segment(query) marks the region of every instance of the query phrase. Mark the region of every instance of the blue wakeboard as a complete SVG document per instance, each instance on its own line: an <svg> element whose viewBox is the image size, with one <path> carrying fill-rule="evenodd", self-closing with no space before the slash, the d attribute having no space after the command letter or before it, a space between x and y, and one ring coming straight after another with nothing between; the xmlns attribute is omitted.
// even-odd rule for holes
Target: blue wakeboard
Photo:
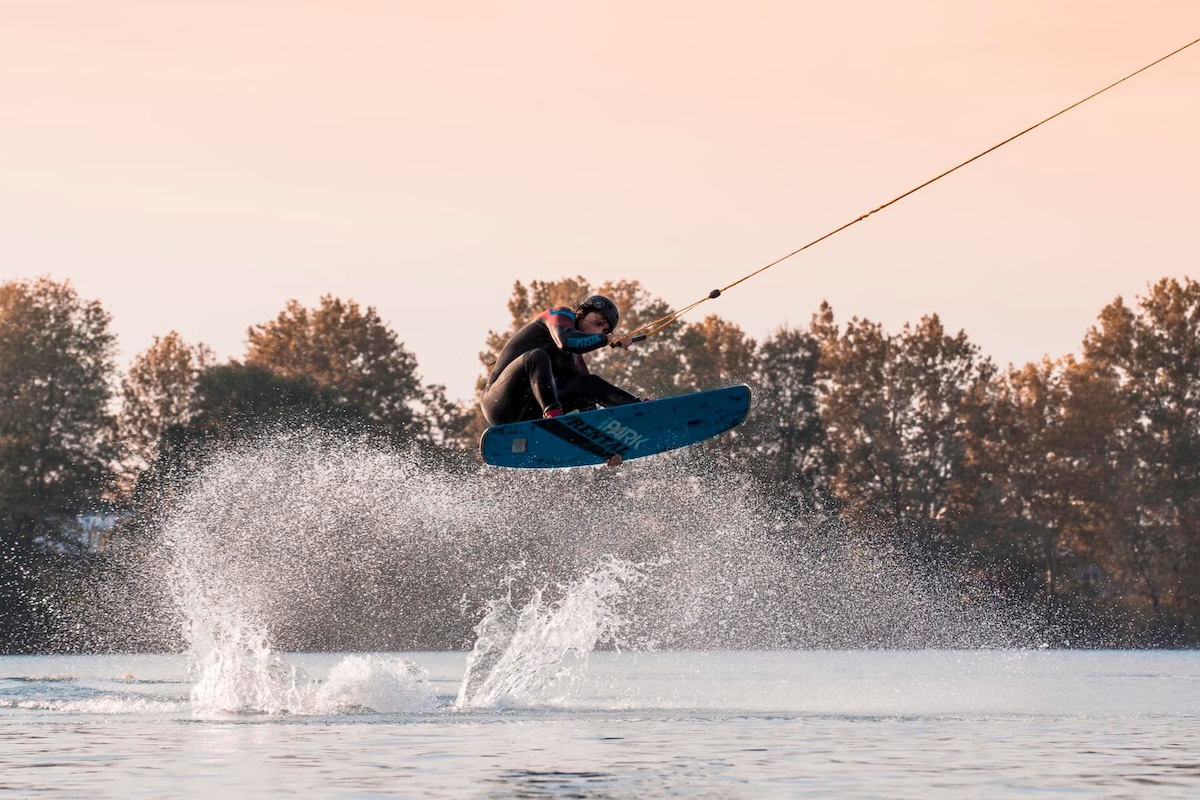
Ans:
<svg viewBox="0 0 1200 800"><path fill-rule="evenodd" d="M602 464L617 453L625 460L643 457L694 444L727 431L744 421L748 412L751 391L746 385L729 387L544 419L494 426L487 429L480 440L483 460L490 465L517 468L554 468Z"/></svg>

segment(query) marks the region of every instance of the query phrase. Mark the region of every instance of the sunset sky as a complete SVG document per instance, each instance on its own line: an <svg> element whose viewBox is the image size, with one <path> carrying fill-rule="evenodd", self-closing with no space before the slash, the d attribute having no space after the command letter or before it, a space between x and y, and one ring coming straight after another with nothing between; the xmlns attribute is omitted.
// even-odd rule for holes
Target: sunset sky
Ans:
<svg viewBox="0 0 1200 800"><path fill-rule="evenodd" d="M860 2L413 2L0 0L0 280L48 275L71 283L112 312L123 365L172 328L230 358L243 355L246 327L272 318L293 298L311 306L325 292L375 307L418 359L424 380L442 383L459 399L470 398L486 331L505 326L513 282L583 275L593 280L638 279L652 294L680 307L785 254L1200 35L1198 0L864 0ZM1003 365L1074 352L1101 308L1120 294L1131 300L1160 277L1200 277L1200 44L704 306L760 338L783 324L803 326L823 299L841 319L868 317L892 330L933 312Z"/></svg>

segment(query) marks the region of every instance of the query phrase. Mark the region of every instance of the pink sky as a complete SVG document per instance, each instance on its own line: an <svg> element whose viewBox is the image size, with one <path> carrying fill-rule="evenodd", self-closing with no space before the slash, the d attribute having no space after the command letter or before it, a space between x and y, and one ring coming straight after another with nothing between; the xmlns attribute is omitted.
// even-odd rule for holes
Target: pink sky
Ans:
<svg viewBox="0 0 1200 800"><path fill-rule="evenodd" d="M1200 4L1192 0L939 0L820 5L800 2L359 2L326 3L265 0L196 3L0 1L0 280L46 274L72 283L112 311L125 362L171 328L228 356L241 356L246 326L274 317L291 297L311 305L325 292L375 306L419 359L423 375L468 398L486 331L505 325L512 282L570 276L639 279L650 292L680 306L740 277L1200 35ZM1002 364L1072 353L1102 307L1119 294L1131 299L1159 277L1200 277L1200 50L1199 45L705 306L760 338L781 324L803 325L823 299L843 318L867 316L893 329L934 311Z"/></svg>

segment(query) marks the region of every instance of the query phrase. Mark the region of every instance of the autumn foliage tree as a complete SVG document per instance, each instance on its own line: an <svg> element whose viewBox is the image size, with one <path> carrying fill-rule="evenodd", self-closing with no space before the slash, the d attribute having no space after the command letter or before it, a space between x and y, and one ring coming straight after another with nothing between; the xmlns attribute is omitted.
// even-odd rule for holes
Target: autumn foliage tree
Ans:
<svg viewBox="0 0 1200 800"><path fill-rule="evenodd" d="M751 491L771 512L772 535L789 536L788 512L799 532L816 511L852 536L889 535L932 564L948 556L974 588L1041 606L1050 618L1126 632L1084 641L1170 645L1200 645L1200 283L1166 278L1131 305L1119 298L1104 308L1083 342L1082 354L999 369L962 332L952 333L932 314L893 332L859 317L841 324L823 303L806 329L778 329L759 341L718 316L671 324L629 351L602 348L586 356L592 370L639 396L660 397L746 381L753 390L753 410L743 427L690 451L737 492ZM474 450L482 423L472 402L465 407L420 380L415 358L373 309L326 295L313 309L291 301L277 318L251 328L245 362L216 363L211 351L168 332L134 360L120 385L121 412L114 417L114 340L101 304L82 299L69 284L44 279L0 282L0 647L26 648L40 641L30 588L36 582L72 590L75 572L47 563L75 558L105 569L105 555L67 551L64 522L113 496L115 467L133 491L133 509L149 520L212 455L285 429L291 435L385 434L403 442L418 441L422 454ZM633 280L595 284L580 276L517 284L482 352L481 383L507 337L549 307L574 304L593 292L611 296L623 312L618 335L667 316L671 307Z"/></svg>
<svg viewBox="0 0 1200 800"><path fill-rule="evenodd" d="M158 444L156 460L152 467L141 474L135 493L135 500L143 510L148 511L170 502L187 477L196 473L213 454L227 448L256 444L274 435L321 429L337 433L359 434L367 430L368 422L363 411L326 389L321 389L305 378L286 378L262 367L235 363L213 365L200 373L195 384L187 418L166 428Z"/></svg>
<svg viewBox="0 0 1200 800"><path fill-rule="evenodd" d="M215 364L215 354L205 344L189 345L175 330L162 337L155 337L151 346L135 358L121 384L122 407L119 417L119 436L122 449L121 468L126 487L131 486L139 474L151 466L157 457L160 440L169 427L185 424L192 415L197 382L201 374Z"/></svg>
<svg viewBox="0 0 1200 800"><path fill-rule="evenodd" d="M795 509L830 511L836 506L830 487L831 462L818 400L817 377L821 359L821 342L810 331L780 328L759 344L750 361L754 370L748 382L755 388L752 412L745 424L745 442L736 454L740 468L751 472L766 489Z"/></svg>
<svg viewBox="0 0 1200 800"><path fill-rule="evenodd" d="M110 318L98 301L83 300L69 283L40 279L0 283L0 652L22 652L38 647L48 634L54 604L40 602L42 577L53 572L54 554L73 545L65 530L75 515L99 502L111 484L115 425L109 406L112 393L114 339L109 330Z"/></svg>
<svg viewBox="0 0 1200 800"><path fill-rule="evenodd" d="M1074 590L1070 571L1096 558L1097 542L1104 538L1109 521L1100 504L1112 489L1114 474L1107 459L1107 447L1121 410L1118 397L1098 377L1088 364L1066 357L1053 361L1048 359L996 374L989 384L975 423L969 429L967 478L959 483L956 504L965 538L1007 585L1055 599Z"/></svg>
<svg viewBox="0 0 1200 800"><path fill-rule="evenodd" d="M926 316L916 326L906 325L898 335L887 334L879 324L855 318L839 330L827 305L812 325L822 347L817 383L821 396L823 431L833 452L831 481L834 492L845 508L880 515L891 524L943 539L952 531L949 516L957 482L965 475L966 430L978 393L973 389L991 374L992 366L962 332L948 334L936 315Z"/></svg>
<svg viewBox="0 0 1200 800"><path fill-rule="evenodd" d="M111 465L115 454L114 421L110 408L113 386L115 340L109 329L110 317L98 301L83 300L69 283L43 278L0 284L0 527L9 536L29 536L45 531L55 518L74 514L102 495L112 479Z"/></svg>
<svg viewBox="0 0 1200 800"><path fill-rule="evenodd" d="M249 328L246 365L263 368L283 378L311 381L314 386L359 409L377 429L401 439L441 442L446 432L454 433L464 425L464 412L446 398L441 386L422 386L415 357L382 320L373 307L362 308L353 300L345 301L326 294L315 308L307 308L294 300L272 321Z"/></svg>
<svg viewBox="0 0 1200 800"><path fill-rule="evenodd" d="M1084 342L1085 357L1101 376L1114 384L1130 412L1122 417L1106 458L1111 467L1121 469L1121 479L1107 500L1114 518L1114 538L1131 586L1141 594L1158 624L1175 630L1172 635L1193 639L1200 634L1200 284L1189 278L1181 282L1163 278L1132 310L1119 298L1105 308Z"/></svg>

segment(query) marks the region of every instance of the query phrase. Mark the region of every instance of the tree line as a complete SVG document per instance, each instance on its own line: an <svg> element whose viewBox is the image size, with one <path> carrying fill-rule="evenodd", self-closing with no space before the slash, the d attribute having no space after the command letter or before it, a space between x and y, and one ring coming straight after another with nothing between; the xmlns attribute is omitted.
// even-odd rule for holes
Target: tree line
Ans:
<svg viewBox="0 0 1200 800"><path fill-rule="evenodd" d="M744 381L753 387L754 405L747 424L704 447L708 458L798 520L839 520L866 535L889 537L924 559L954 562L974 588L1029 603L1087 630L1089 642L1162 646L1200 644L1200 283L1163 278L1132 306L1117 298L1103 309L1082 342L1081 355L1000 368L961 332L948 332L935 314L891 332L867 319L838 320L828 304L819 305L806 328L780 328L759 342L718 316L673 325L631 351L599 351L588 358L594 370L638 395L656 397ZM103 510L145 519L170 500L175 478L195 472L210 454L268 429L311 426L384 438L424 459L471 470L483 421L473 401L460 403L421 379L416 358L373 308L327 295L312 309L292 300L276 317L248 329L244 356L219 364L210 348L169 331L120 371L110 317L99 301L81 298L70 284L41 278L0 283L0 647L9 652L38 648L69 585L104 547L79 535L80 515ZM480 356L480 384L507 336L542 310L598 292L615 298L627 331L669 313L670 307L633 280L594 285L577 277L515 284L503 326L489 332Z"/></svg>

